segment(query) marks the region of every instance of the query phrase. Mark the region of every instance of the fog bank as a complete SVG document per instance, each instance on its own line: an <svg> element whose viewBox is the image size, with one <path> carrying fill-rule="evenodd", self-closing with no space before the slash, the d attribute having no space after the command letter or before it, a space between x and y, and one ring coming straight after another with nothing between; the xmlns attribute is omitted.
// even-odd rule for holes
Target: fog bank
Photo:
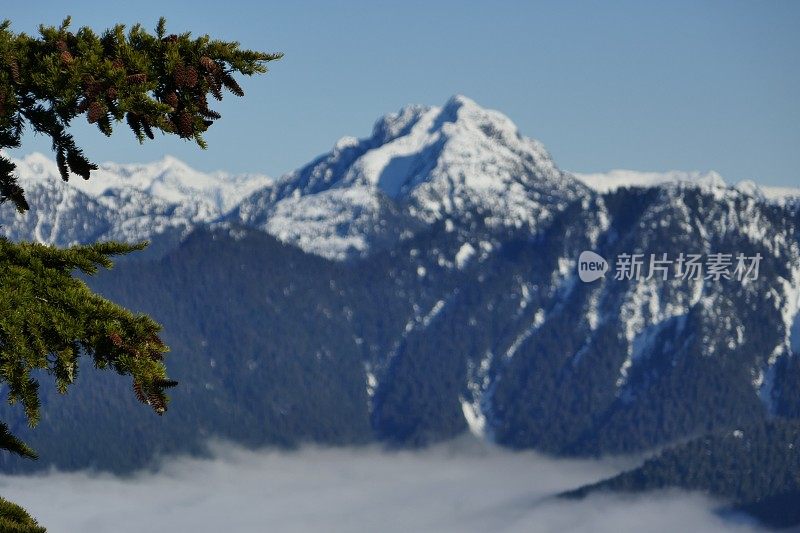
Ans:
<svg viewBox="0 0 800 533"><path fill-rule="evenodd" d="M367 531L502 531L539 532L562 531L727 531L753 531L754 525L725 521L712 512L719 504L699 495L671 492L636 497L600 495L576 502L548 498L554 493L602 478L630 465L623 461L556 460L530 452L512 452L461 441L422 451L388 452L375 447L340 449L306 448L296 452L274 451L251 451L216 445L216 460L181 458L166 460L160 469L123 479L104 474L56 473L28 477L0 476L0 495L25 506L51 533L94 532L160 532Z"/></svg>

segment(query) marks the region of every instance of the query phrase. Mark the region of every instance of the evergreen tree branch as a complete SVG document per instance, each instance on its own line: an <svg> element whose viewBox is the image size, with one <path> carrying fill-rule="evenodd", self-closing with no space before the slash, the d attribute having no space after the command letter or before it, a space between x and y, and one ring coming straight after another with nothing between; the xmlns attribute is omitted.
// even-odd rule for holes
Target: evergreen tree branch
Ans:
<svg viewBox="0 0 800 533"><path fill-rule="evenodd" d="M22 441L10 433L8 426L4 423L0 422L0 449L2 449L26 458L33 459L38 459L38 455Z"/></svg>
<svg viewBox="0 0 800 533"><path fill-rule="evenodd" d="M73 275L76 269L91 275L100 267L112 267L110 257L141 249L146 243L134 245L110 242L61 249L34 243L12 243L0 237L0 381L6 381L9 387L9 402L20 402L31 425L35 425L39 419L38 381L32 377L32 371L43 370L54 377L58 390L63 393L76 380L78 359L82 355L90 356L97 368L110 368L120 374L131 376L138 397L160 415L166 410L168 401L165 390L177 384L167 378L162 356L168 349L159 337L161 326L147 316L135 314L91 292L85 283Z"/></svg>
<svg viewBox="0 0 800 533"><path fill-rule="evenodd" d="M241 49L239 43L215 40L206 35L194 38L188 33L167 35L165 19L160 20L154 35L137 24L126 33L124 25L119 25L98 35L86 26L72 33L69 17L58 27L41 26L37 37L11 32L8 20L0 24L0 149L18 147L25 128L47 135L51 140L62 178L67 181L72 173L87 180L96 167L83 153L68 130L73 120L82 114L105 135L112 135L114 125L124 120L139 142L154 138L154 130L196 142L203 149L206 145L203 134L221 115L209 107L208 95L221 100L224 89L238 96L245 94L233 75L238 74L249 76L267 72L267 63L281 58L282 54ZM11 201L20 212L29 209L23 192L16 182L13 162L0 157L0 202Z"/></svg>
<svg viewBox="0 0 800 533"><path fill-rule="evenodd" d="M1 498L0 499L0 531L7 533L45 533L45 528L41 527L23 508L18 505Z"/></svg>

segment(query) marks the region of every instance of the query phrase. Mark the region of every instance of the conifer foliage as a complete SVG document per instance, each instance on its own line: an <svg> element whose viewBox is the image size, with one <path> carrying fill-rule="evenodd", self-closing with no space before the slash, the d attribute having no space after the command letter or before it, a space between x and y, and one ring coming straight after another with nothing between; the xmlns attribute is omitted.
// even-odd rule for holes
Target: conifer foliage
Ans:
<svg viewBox="0 0 800 533"><path fill-rule="evenodd" d="M111 267L110 257L143 248L145 244L131 245L111 242L61 249L34 243L15 244L0 239L0 370L0 379L9 385L9 401L21 403L30 422L35 425L39 417L38 383L30 374L39 368L54 376L58 390L63 393L76 378L78 358L82 354L90 354L98 368L111 368L119 373L132 376L134 390L138 398L160 414L166 410L167 399L163 391L177 383L166 378L162 355L168 350L158 335L160 326L146 315L136 315L91 292L84 282L72 275L76 270L89 274L96 273L98 266ZM29 457L33 454L24 445L8 440L10 450Z"/></svg>
<svg viewBox="0 0 800 533"><path fill-rule="evenodd" d="M23 508L9 501L0 498L0 531L7 533L45 533L46 530L37 523Z"/></svg>
<svg viewBox="0 0 800 533"><path fill-rule="evenodd" d="M240 97L244 92L233 75L266 73L266 62L280 59L281 55L240 49L239 44L183 34L167 34L165 20L161 19L153 35L137 24L128 31L120 24L99 36L87 27L71 32L69 17L58 27L41 26L37 37L11 32L9 20L0 24L0 150L19 147L26 128L49 137L63 181L75 175L86 180L97 167L84 154L68 131L72 121L82 116L109 137L115 124L124 121L140 142L153 138L156 131L192 140L205 149L203 134L221 115L209 107L209 96L221 101L224 89ZM39 420L38 376L53 376L58 391L64 393L77 377L79 356L91 357L95 366L132 377L134 395L160 415L168 408L165 390L178 384L167 377L163 357L168 349L159 337L161 326L146 315L135 314L93 293L75 273L92 274L100 267L111 268L111 257L142 249L147 243L127 244L108 242L60 249L35 243L14 243L0 237L0 384L6 383L10 403L20 403L31 426ZM0 205L9 202L21 213L29 208L23 190L16 180L14 163L0 151ZM4 531L44 531L19 507L0 499L0 528ZM0 421L0 449L34 459L37 454L15 436Z"/></svg>
<svg viewBox="0 0 800 533"><path fill-rule="evenodd" d="M8 20L0 24L0 149L18 147L25 127L51 138L62 179L68 180L71 172L87 180L96 166L89 161L68 131L71 121L82 116L106 135L111 135L114 124L124 120L140 142L153 138L156 130L196 142L205 148L203 134L221 115L209 107L209 96L221 101L224 89L240 97L244 94L233 74L250 75L267 72L266 63L280 58L282 54L272 54L240 49L239 43L213 40L206 36L192 38L191 34L167 34L165 20L161 19L153 35L138 24L126 33L124 25L118 25L100 35L85 27L73 33L68 18L58 27L40 27L40 37L12 33ZM0 201L10 200L21 212L28 208L24 194L13 175L14 163L0 155Z"/></svg>

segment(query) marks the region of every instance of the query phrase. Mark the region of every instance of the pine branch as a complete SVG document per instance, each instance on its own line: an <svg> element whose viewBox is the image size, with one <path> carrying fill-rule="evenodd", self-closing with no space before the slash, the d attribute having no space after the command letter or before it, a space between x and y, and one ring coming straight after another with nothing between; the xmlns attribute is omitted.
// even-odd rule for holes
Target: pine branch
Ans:
<svg viewBox="0 0 800 533"><path fill-rule="evenodd" d="M0 499L0 531L7 533L46 533L45 528L41 527L23 508L18 505L1 498Z"/></svg>
<svg viewBox="0 0 800 533"><path fill-rule="evenodd" d="M7 20L0 25L0 149L18 147L25 127L48 136L52 142L62 179L68 180L70 172L88 180L97 167L86 158L69 131L72 121L82 115L105 135L110 136L115 125L124 120L140 143L153 138L156 130L196 142L203 149L206 145L202 134L221 116L209 108L207 94L221 100L223 87L238 97L245 93L233 75L238 74L249 76L267 72L267 63L281 58L282 54L259 52L240 48L239 43L213 40L207 34L194 39L190 33L166 35L166 21L161 18L154 35L135 24L126 34L124 26L118 25L98 35L87 27L71 32L69 17L58 27L41 26L37 37L13 33ZM29 209L22 190L13 176L14 166L8 160L0 160L0 203L11 201L21 212Z"/></svg>
<svg viewBox="0 0 800 533"><path fill-rule="evenodd" d="M75 269L93 275L99 267L111 268L111 257L142 249L146 243L132 245L110 242L61 249L33 243L12 243L0 237L0 381L8 382L10 402L20 402L32 426L39 420L39 384L31 375L36 369L43 369L55 377L57 389L62 392L75 381L78 359L82 355L92 357L96 367L112 369L118 373L131 376L137 390L142 392L140 399L160 415L166 410L168 402L165 390L177 384L167 378L162 356L168 349L159 337L161 326L147 316L135 314L91 292L84 282L72 275Z"/></svg>
<svg viewBox="0 0 800 533"><path fill-rule="evenodd" d="M5 450L23 457L31 459L38 459L38 455L29 447L26 444L10 433L7 425L1 422L0 423L0 449Z"/></svg>

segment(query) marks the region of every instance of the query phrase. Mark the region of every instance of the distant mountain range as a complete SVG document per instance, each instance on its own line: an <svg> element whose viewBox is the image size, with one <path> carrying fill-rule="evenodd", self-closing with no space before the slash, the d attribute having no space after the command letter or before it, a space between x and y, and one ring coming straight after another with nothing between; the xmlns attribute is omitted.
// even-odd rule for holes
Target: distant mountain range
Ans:
<svg viewBox="0 0 800 533"><path fill-rule="evenodd" d="M725 188L725 180L715 172L645 172L616 169L606 173L566 173L557 168L540 142L521 136L510 119L495 111L486 110L464 96L455 96L442 107L410 106L380 118L368 138L342 137L330 152L277 180L258 174L203 173L170 156L149 164L103 163L90 181L74 176L68 183L61 180L54 160L36 152L13 162L33 209L24 215L0 211L0 232L10 238L63 245L107 239L146 240L177 229L183 236L197 226L214 222L231 222L263 231L313 254L339 260L362 256L391 245L438 220L459 220L477 213L495 227L526 227L532 233L552 219L553 213L589 190L605 194L621 187L653 187L673 183ZM733 187L746 195L783 204L800 198L800 188L760 186L744 180Z"/></svg>
<svg viewBox="0 0 800 533"><path fill-rule="evenodd" d="M62 181L55 162L41 154L35 153L21 159L13 159L18 177L31 207L24 215L5 208L0 216L3 235L15 240L32 240L49 244L64 245L114 239L129 241L145 240L175 230L186 233L197 225L212 222L230 211L247 195L273 182L269 177L257 175L204 174L171 157L149 164L102 164L89 181L73 175L69 182Z"/></svg>
<svg viewBox="0 0 800 533"><path fill-rule="evenodd" d="M1 414L42 453L42 464L130 471L163 453L202 452L205 439L215 435L246 444L359 443L377 439L398 446L424 445L468 431L506 446L566 455L596 455L663 450L650 464L607 487L638 490L674 485L711 491L768 520L798 491L798 448L768 442L775 434L789 444L797 442L800 408L800 196L744 183L729 188L716 173L644 173L572 174L559 170L540 143L521 135L508 118L458 95L441 107L410 106L380 119L367 139L342 138L330 152L284 177L205 175L171 159L148 165L108 165L88 182L60 182L53 163L38 155L18 162L32 211L20 216L5 208L0 221L6 236L64 245L101 239L153 240L153 253L128 259L90 282L99 292L160 319L172 351L167 364L180 382L170 412L159 420L137 406L126 382L83 369L79 384L60 402L46 402L41 425L30 433L13 407ZM635 254L648 257L727 254L761 258L755 279L679 277L674 270L640 279L615 279L613 272L589 284L578 279L577 260L588 249L609 260ZM704 454L706 439L720 457L743 441L762 452L740 467ZM31 468L12 458L3 458L8 469ZM686 473L703 471L701 480Z"/></svg>
<svg viewBox="0 0 800 533"><path fill-rule="evenodd" d="M639 171L618 169L603 173L573 173L575 177L594 190L603 193L612 191L622 187L650 187L677 182L685 182L700 185L727 186L723 177L714 171L703 172L694 171L643 172ZM786 187L758 185L752 180L742 180L732 187L746 194L781 203L800 197L800 187Z"/></svg>

